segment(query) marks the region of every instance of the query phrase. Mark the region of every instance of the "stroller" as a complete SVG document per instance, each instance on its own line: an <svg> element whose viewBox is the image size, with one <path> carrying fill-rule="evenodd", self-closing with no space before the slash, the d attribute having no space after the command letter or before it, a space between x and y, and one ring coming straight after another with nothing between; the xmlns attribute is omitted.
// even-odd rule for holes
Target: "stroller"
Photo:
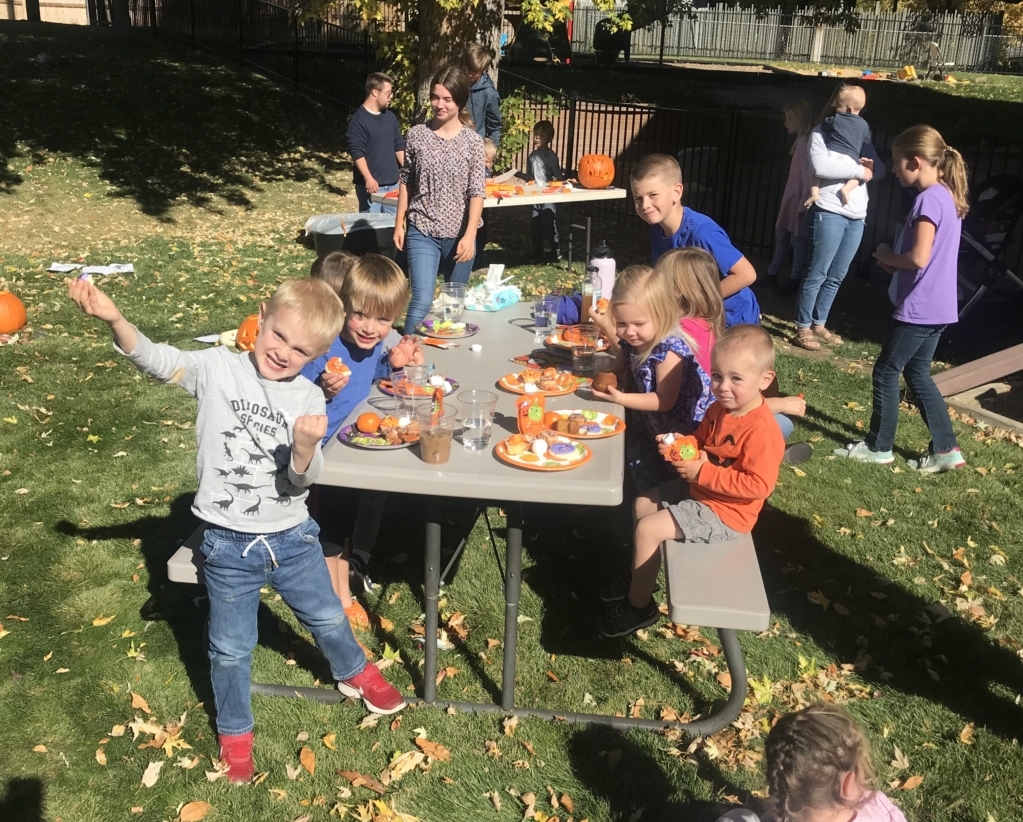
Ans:
<svg viewBox="0 0 1023 822"><path fill-rule="evenodd" d="M963 222L959 254L958 274L960 311L960 320L991 290L1008 286L1023 291L1023 281L1009 266L1006 259L1009 248L1020 243L1018 232L1023 211L1023 179L1008 175L997 175L979 184L972 193L970 210Z"/></svg>

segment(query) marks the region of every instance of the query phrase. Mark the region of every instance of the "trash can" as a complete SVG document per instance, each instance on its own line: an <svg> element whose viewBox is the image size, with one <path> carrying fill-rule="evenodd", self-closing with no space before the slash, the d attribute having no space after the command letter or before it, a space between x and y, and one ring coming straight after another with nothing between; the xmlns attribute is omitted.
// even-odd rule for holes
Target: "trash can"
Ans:
<svg viewBox="0 0 1023 822"><path fill-rule="evenodd" d="M344 250L357 255L372 253L380 254L394 259L396 251L393 241L396 214L391 213L320 214L309 218L305 226L306 233L311 236L317 256L322 256L337 250Z"/></svg>

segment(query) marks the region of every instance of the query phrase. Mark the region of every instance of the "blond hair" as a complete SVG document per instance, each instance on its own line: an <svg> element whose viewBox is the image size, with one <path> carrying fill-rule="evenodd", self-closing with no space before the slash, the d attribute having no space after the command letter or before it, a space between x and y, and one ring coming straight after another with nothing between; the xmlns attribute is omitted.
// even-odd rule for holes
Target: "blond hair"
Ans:
<svg viewBox="0 0 1023 822"><path fill-rule="evenodd" d="M467 70L471 72L484 72L489 69L493 61L493 54L489 49L478 43L473 43L467 47L464 59L464 65Z"/></svg>
<svg viewBox="0 0 1023 822"><path fill-rule="evenodd" d="M613 315L617 307L624 304L636 305L649 314L652 321L654 335L652 341L635 352L642 363L646 360L655 346L669 336L683 336L679 328L679 314L673 279L663 271L642 265L632 265L625 268L616 279L609 309Z"/></svg>
<svg viewBox="0 0 1023 822"><path fill-rule="evenodd" d="M905 159L918 158L937 168L939 181L948 189L953 198L958 216L962 219L969 211L967 168L962 156L957 150L946 144L939 132L928 125L916 125L905 130L892 142L892 153Z"/></svg>
<svg viewBox="0 0 1023 822"><path fill-rule="evenodd" d="M281 283L267 302L263 311L264 318L270 316L284 308L292 309L298 316L304 330L315 341L314 357L324 353L339 334L344 324L345 312L341 301L330 286L323 280L308 278L289 279Z"/></svg>
<svg viewBox="0 0 1023 822"><path fill-rule="evenodd" d="M655 268L665 273L673 282L681 319L695 318L706 321L714 335L715 339L721 336L724 331L725 312L720 292L720 271L714 257L704 249L695 247L671 249L657 260ZM694 341L687 340L695 354L700 353Z"/></svg>
<svg viewBox="0 0 1023 822"><path fill-rule="evenodd" d="M354 262L348 270L341 289L340 296L348 314L359 313L369 316L397 319L406 307L410 296L408 282L403 272L391 259L377 254L365 254Z"/></svg>
<svg viewBox="0 0 1023 822"><path fill-rule="evenodd" d="M770 732L765 744L768 790L771 804L778 822L803 822L815 811L855 807L860 798L844 799L840 787L845 774L855 773L867 788L871 787L874 780L869 743L861 727L843 708L827 702L818 702L799 711L783 716Z"/></svg>
<svg viewBox="0 0 1023 822"><path fill-rule="evenodd" d="M336 250L318 258L312 263L309 276L314 279L324 280L339 296L346 273L353 263L358 259L356 255L343 250Z"/></svg>
<svg viewBox="0 0 1023 822"><path fill-rule="evenodd" d="M753 368L760 374L775 370L775 352L773 342L769 334L761 326L748 324L739 324L726 329L717 339L711 356L715 359L735 353L746 355L749 359Z"/></svg>
<svg viewBox="0 0 1023 822"><path fill-rule="evenodd" d="M799 139L807 137L814 126L814 114L813 109L809 102L802 100L793 100L784 107L784 114L791 114L797 124L796 139L790 149L790 155L794 155Z"/></svg>
<svg viewBox="0 0 1023 822"><path fill-rule="evenodd" d="M683 178L681 168L676 158L666 154L651 154L644 157L637 163L630 175L630 181L634 183L643 181L651 177L658 177L670 186L683 183Z"/></svg>
<svg viewBox="0 0 1023 822"><path fill-rule="evenodd" d="M865 88L856 84L842 82L834 90L828 101L825 105L817 121L819 126L825 119L836 114L837 106L841 102L843 97L855 90L857 94L862 94L865 107L867 98Z"/></svg>
<svg viewBox="0 0 1023 822"><path fill-rule="evenodd" d="M485 157L495 157L498 151L498 148L491 138L487 137L483 137L484 151Z"/></svg>

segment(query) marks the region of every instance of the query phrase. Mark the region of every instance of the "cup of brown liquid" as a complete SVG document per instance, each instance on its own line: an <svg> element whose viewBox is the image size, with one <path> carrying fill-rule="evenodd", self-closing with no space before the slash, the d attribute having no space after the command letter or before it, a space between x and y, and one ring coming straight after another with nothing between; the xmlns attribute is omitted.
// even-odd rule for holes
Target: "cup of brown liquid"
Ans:
<svg viewBox="0 0 1023 822"><path fill-rule="evenodd" d="M430 407L416 409L415 418L420 428L420 451L423 461L428 464L443 464L449 461L457 413L457 408L453 406L445 407L435 411Z"/></svg>

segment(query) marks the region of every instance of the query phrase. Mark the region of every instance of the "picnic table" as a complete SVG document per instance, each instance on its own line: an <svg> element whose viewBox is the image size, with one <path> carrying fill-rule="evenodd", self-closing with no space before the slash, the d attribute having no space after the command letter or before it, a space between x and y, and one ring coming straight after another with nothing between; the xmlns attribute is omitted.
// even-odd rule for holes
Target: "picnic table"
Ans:
<svg viewBox="0 0 1023 822"><path fill-rule="evenodd" d="M561 192L545 193L536 186L523 186L524 193L501 193L496 196L487 196L484 200L484 210L512 206L527 206L547 204L566 204L569 208L569 224L567 254L567 269L572 270L573 248L572 228L585 228L585 255L584 264L590 257L592 226L592 216L585 214L585 223L581 225L573 225L573 204L586 202L607 201L626 198L629 193L625 188L587 189L577 186L569 192ZM372 194L372 202L396 204L396 197L383 194Z"/></svg>
<svg viewBox="0 0 1023 822"><path fill-rule="evenodd" d="M461 383L450 399L452 403L460 390L489 389L499 396L490 450L470 454L454 442L449 462L439 466L424 464L416 447L385 451L364 450L333 440L323 449L324 467L317 481L321 484L426 496L424 586L425 637L422 702L440 707L606 724L620 729L678 727L692 734L711 734L724 727L738 715L746 695L746 670L735 630L764 630L770 614L751 537L747 536L718 546L665 544L666 578L671 620L718 628L732 683L730 697L716 713L685 723L519 707L515 705L515 680L522 551L523 508L526 503L617 506L623 498L625 435L588 442L594 457L573 470L548 473L520 469L498 460L492 447L517 430L514 402L520 396L495 387L502 376L523 370L511 358L534 350L530 303L521 303L497 313L466 312L465 320L477 324L481 331L449 350L427 349L427 356L440 373ZM505 617L501 704L436 700L441 562L441 511L436 499L445 497L488 501L506 510ZM167 563L170 581L200 582L202 526ZM337 690L253 683L252 693L332 702L341 698ZM595 407L623 418L622 407L585 396L582 391L545 400L550 411ZM350 420L386 397L376 391L353 412ZM471 343L483 346L478 353L470 350Z"/></svg>

